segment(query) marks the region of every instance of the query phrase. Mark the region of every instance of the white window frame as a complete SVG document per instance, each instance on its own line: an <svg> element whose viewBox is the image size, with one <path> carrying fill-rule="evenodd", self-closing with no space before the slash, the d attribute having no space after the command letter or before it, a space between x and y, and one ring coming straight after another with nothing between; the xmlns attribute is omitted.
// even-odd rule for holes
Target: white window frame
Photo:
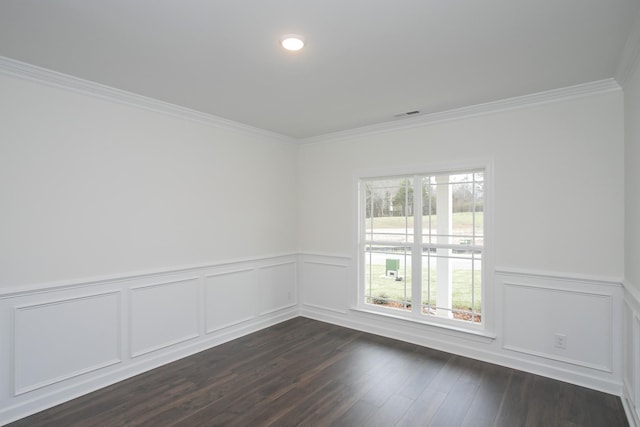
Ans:
<svg viewBox="0 0 640 427"><path fill-rule="evenodd" d="M449 162L441 164L430 164L418 166L368 169L357 171L354 175L355 209L355 221L356 239L354 260L358 263L355 269L357 288L354 293L355 299L352 305L352 309L392 318L490 337L495 337L494 328L495 324L494 307L495 292L493 254L493 197L494 191L493 162L490 158L460 162ZM481 293L481 303L482 323L476 323L434 316L424 315L415 310L409 311L386 308L365 302L365 248L364 231L365 227L363 211L366 196L360 185L366 180L402 178L418 175L438 175L468 172L482 170L484 174L484 204L483 208L484 230L481 277L482 282ZM421 281L413 279L412 284L412 294L419 294ZM409 244L414 254L417 249L422 254L422 243L414 242ZM420 202L422 192L414 190L414 206ZM421 271L411 271L413 278L421 278ZM417 264L412 262L413 270L420 269Z"/></svg>

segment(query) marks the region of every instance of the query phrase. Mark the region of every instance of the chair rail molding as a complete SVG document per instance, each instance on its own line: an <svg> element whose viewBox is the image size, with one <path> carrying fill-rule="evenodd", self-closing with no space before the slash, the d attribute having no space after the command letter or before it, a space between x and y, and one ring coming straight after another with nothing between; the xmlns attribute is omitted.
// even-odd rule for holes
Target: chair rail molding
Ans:
<svg viewBox="0 0 640 427"><path fill-rule="evenodd" d="M0 389L0 425L7 423L173 361L298 316L297 270L298 256L294 253L231 261L101 278L33 285L26 288L0 291L0 317L11 321L0 322L0 382L9 386ZM233 301L238 310L228 308L228 301Z"/></svg>

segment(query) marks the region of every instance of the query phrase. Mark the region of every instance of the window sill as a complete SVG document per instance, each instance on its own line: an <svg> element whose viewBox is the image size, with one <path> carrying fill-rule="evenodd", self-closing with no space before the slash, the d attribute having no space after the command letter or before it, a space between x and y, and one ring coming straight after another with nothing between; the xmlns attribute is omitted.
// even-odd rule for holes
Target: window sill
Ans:
<svg viewBox="0 0 640 427"><path fill-rule="evenodd" d="M415 325L421 325L441 329L442 333L460 338L473 339L483 342L489 343L497 338L496 334L479 329L472 329L436 322L397 315L390 313L359 307L351 307L350 310L368 315L372 315L385 318L389 318L409 323Z"/></svg>

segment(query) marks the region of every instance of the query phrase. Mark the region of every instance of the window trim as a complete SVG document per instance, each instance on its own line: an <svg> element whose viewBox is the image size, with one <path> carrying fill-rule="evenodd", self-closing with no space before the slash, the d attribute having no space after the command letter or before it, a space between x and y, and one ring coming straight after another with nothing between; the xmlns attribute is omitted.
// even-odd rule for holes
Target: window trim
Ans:
<svg viewBox="0 0 640 427"><path fill-rule="evenodd" d="M353 175L354 207L353 221L355 234L354 245L354 259L357 263L354 267L355 285L352 295L351 309L362 312L371 313L385 317L400 319L419 324L434 326L456 331L491 337L495 336L495 308L494 304L495 294L494 266L493 255L494 182L493 159L489 158L408 166L383 167L357 170ZM363 247L364 227L364 219L361 214L365 196L361 188L362 181L369 179L380 179L402 177L417 175L434 175L469 171L483 169L484 175L484 243L482 258L482 304L483 322L478 324L433 316L423 316L417 317L410 312L395 311L365 303L365 267Z"/></svg>

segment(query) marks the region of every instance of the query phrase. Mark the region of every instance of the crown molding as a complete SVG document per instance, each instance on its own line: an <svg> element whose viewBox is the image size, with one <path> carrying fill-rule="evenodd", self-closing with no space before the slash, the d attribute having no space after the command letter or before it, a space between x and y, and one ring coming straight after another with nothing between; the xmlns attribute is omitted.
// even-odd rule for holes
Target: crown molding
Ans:
<svg viewBox="0 0 640 427"><path fill-rule="evenodd" d="M275 140L295 144L307 144L333 142L355 137L365 136L426 126L444 122L452 121L561 101L596 94L620 90L620 85L613 79L607 79L516 97L485 103L404 119L400 121L391 121L343 131L304 138L296 138L244 124L163 101L108 86L5 57L0 56L0 74L27 80L70 91L191 121L221 129L253 134ZM637 36L638 43L628 45L636 46L634 52L636 60L640 59L640 29Z"/></svg>
<svg viewBox="0 0 640 427"><path fill-rule="evenodd" d="M625 43L620 61L617 68L615 78L622 88L626 85L634 72L640 64L640 10L636 16L630 32Z"/></svg>
<svg viewBox="0 0 640 427"><path fill-rule="evenodd" d="M552 103L598 94L621 90L620 85L612 78L521 96L464 107L440 112L402 119L401 121L393 121L332 133L311 137L299 139L299 144L307 144L331 142L335 142L349 138L368 136L395 131L427 126L439 123L459 120L496 113Z"/></svg>
<svg viewBox="0 0 640 427"><path fill-rule="evenodd" d="M0 55L0 74L35 82L118 103L192 121L216 128L244 133L248 133L290 143L296 143L296 139L288 136L237 122L163 101L115 88L16 60Z"/></svg>

